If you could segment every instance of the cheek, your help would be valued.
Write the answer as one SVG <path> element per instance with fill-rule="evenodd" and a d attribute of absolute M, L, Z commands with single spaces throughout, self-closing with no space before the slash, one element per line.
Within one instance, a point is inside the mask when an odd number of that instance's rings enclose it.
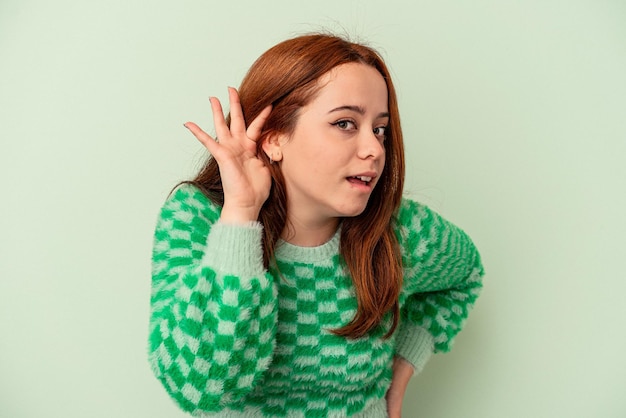
<path fill-rule="evenodd" d="M 321 175 L 328 174 L 337 173 L 338 168 L 344 166 L 347 162 L 340 151 L 327 146 L 319 145 L 307 147 L 306 152 L 301 155 L 300 160 L 301 164 L 310 167 L 312 173 L 317 173 Z"/>
<path fill-rule="evenodd" d="M 290 153 L 285 153 L 282 167 L 283 174 L 287 181 L 290 177 L 293 181 L 306 182 L 311 187 L 316 184 L 322 179 L 326 179 L 330 171 L 330 160 L 331 156 L 324 152 L 323 148 L 317 147 L 302 147 L 297 150 L 290 150 Z"/>
<path fill-rule="evenodd" d="M 383 145 L 382 148 L 382 152 L 378 162 L 379 168 L 382 171 L 386 164 L 386 150 Z"/>

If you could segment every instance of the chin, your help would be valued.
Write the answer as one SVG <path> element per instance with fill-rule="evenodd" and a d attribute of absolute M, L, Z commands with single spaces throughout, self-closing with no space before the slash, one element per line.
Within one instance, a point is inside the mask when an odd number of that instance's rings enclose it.
<path fill-rule="evenodd" d="M 356 217 L 362 214 L 365 210 L 367 206 L 368 205 L 358 205 L 360 206 L 347 207 L 337 212 L 340 213 L 340 217 Z"/>

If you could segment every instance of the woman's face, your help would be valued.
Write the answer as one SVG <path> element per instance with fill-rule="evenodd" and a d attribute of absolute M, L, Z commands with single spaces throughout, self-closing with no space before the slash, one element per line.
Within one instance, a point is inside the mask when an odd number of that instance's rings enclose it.
<path fill-rule="evenodd" d="M 294 133 L 279 139 L 282 156 L 281 169 L 284 176 L 287 192 L 289 217 L 301 223 L 325 222 L 332 218 L 356 216 L 363 212 L 370 196 L 380 177 L 385 163 L 385 133 L 389 122 L 387 86 L 382 76 L 374 67 L 358 63 L 349 63 L 337 67 L 319 79 L 321 87 L 314 99 L 300 110 Z"/>

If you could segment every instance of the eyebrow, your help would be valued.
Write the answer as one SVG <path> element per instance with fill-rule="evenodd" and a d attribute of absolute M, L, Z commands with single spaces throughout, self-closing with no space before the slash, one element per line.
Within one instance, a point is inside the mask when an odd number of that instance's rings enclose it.
<path fill-rule="evenodd" d="M 346 110 L 352 111 L 357 113 L 361 115 L 365 115 L 365 110 L 364 108 L 360 106 L 350 105 L 345 105 L 333 109 L 328 112 L 329 114 L 334 112 Z M 379 118 L 386 117 L 390 117 L 390 116 L 389 112 L 382 112 L 376 117 Z"/>

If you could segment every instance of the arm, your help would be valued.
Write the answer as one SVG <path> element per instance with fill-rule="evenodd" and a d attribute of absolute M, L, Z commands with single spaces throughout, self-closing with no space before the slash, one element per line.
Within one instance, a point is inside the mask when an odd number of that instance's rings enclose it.
<path fill-rule="evenodd" d="M 389 418 L 397 418 L 401 417 L 403 399 L 409 382 L 415 371 L 414 370 L 413 365 L 401 357 L 395 357 L 393 363 L 393 377 L 389 388 L 386 395 L 387 405 L 387 409 Z"/>
<path fill-rule="evenodd" d="M 455 337 L 462 328 L 467 317 L 482 288 L 482 277 L 484 273 L 479 254 L 471 239 L 460 229 L 427 207 L 405 199 L 398 214 L 398 227 L 399 240 L 403 249 L 403 262 L 405 270 L 405 291 L 401 299 L 403 306 L 401 311 L 403 327 L 414 327 L 427 330 L 433 338 L 435 352 L 445 352 L 450 350 Z"/>
<path fill-rule="evenodd" d="M 217 411 L 249 393 L 269 365 L 274 347 L 276 315 L 276 294 L 271 277 L 265 272 L 262 260 L 261 227 L 257 220 L 260 209 L 269 194 L 271 183 L 269 171 L 256 154 L 256 144 L 271 107 L 266 107 L 247 127 L 236 90 L 229 87 L 231 123 L 227 124 L 219 101 L 215 97 L 210 99 L 218 141 L 191 122 L 184 124 L 207 149 L 218 164 L 224 196 L 224 207 L 220 210 L 195 188 L 185 187 L 179 189 L 163 208 L 157 227 L 153 257 L 152 314 L 150 324 L 150 356 L 153 369 L 169 393 L 184 410 L 192 413 Z"/>
<path fill-rule="evenodd" d="M 271 277 L 263 269 L 261 249 L 261 226 L 257 223 L 243 226 L 214 223 L 219 215 L 218 210 L 204 195 L 192 186 L 181 186 L 164 205 L 156 229 L 153 256 L 153 273 L 150 328 L 150 361 L 155 374 L 178 405 L 187 412 L 216 411 L 242 397 L 252 389 L 270 362 L 273 350 L 276 316 L 275 294 Z"/>
<path fill-rule="evenodd" d="M 401 321 L 396 334 L 396 357 L 393 364 L 393 378 L 387 394 L 387 405 L 390 418 L 400 417 L 404 395 L 410 378 L 421 371 L 434 351 L 449 351 L 454 338 L 461 328 L 482 286 L 481 278 L 483 271 L 478 252 L 469 238 L 465 233 L 426 207 L 405 199 L 398 213 L 397 233 L 402 250 L 405 275 L 404 290 L 401 296 Z"/>
<path fill-rule="evenodd" d="M 402 321 L 396 334 L 396 356 L 393 361 L 392 380 L 386 396 L 388 413 L 390 418 L 396 418 L 401 416 L 403 399 L 409 382 L 411 377 L 421 372 L 423 368 L 433 353 L 433 339 L 430 333 L 425 329 L 406 321 Z"/>

